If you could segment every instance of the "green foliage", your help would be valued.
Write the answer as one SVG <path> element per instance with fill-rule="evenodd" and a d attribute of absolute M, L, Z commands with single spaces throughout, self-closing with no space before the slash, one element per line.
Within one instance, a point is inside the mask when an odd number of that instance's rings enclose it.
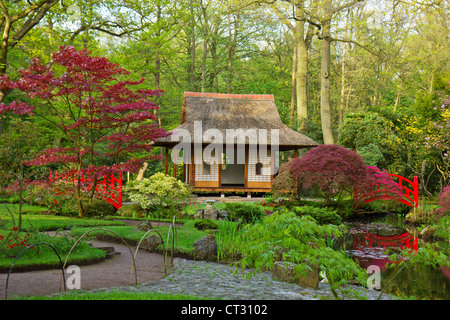
<path fill-rule="evenodd" d="M 393 130 L 393 124 L 387 119 L 378 113 L 372 112 L 362 112 L 360 113 L 348 114 L 339 128 L 339 144 L 345 147 L 356 151 L 365 158 L 366 165 L 385 167 L 396 155 L 397 151 L 397 143 L 398 139 Z"/>
<path fill-rule="evenodd" d="M 93 202 L 83 202 L 84 215 L 86 215 L 92 217 L 100 218 L 106 216 L 114 215 L 117 211 L 117 210 L 113 205 L 108 202 L 104 200 L 95 199 L 91 201 Z"/>
<path fill-rule="evenodd" d="M 342 218 L 337 214 L 336 210 L 327 207 L 305 206 L 295 206 L 291 208 L 293 212 L 300 216 L 308 215 L 315 219 L 320 225 L 327 224 L 331 224 L 338 225 L 342 224 Z"/>
<path fill-rule="evenodd" d="M 264 211 L 263 207 L 258 205 L 259 204 L 247 203 L 234 202 L 225 203 L 225 210 L 227 210 L 231 219 L 235 221 L 241 220 L 246 223 L 249 223 L 261 219 L 265 212 Z"/>
<path fill-rule="evenodd" d="M 199 230 L 216 229 L 218 228 L 218 224 L 210 219 L 200 219 L 195 221 L 194 226 Z"/>
<path fill-rule="evenodd" d="M 74 245 L 76 240 L 63 235 L 50 236 L 36 229 L 29 232 L 19 232 L 15 226 L 10 230 L 0 230 L 0 257 L 2 261 L 0 268 L 9 267 L 14 259 L 21 255 L 22 259 L 18 261 L 18 266 L 30 264 L 30 260 L 36 264 L 46 264 L 57 265 L 59 261 L 52 248 L 46 245 L 42 246 L 34 246 L 22 253 L 26 247 L 39 243 L 45 243 L 52 246 L 60 256 L 64 259 L 64 255 L 67 255 Z M 74 248 L 73 252 L 82 252 L 87 255 L 86 259 L 90 258 L 90 246 L 84 242 L 79 242 Z M 98 258 L 98 252 L 94 249 L 94 258 Z"/>
<path fill-rule="evenodd" d="M 393 254 L 389 256 L 389 260 L 395 262 L 388 265 L 387 267 L 396 272 L 383 287 L 380 296 L 385 292 L 400 273 L 402 269 L 406 268 L 416 270 L 422 267 L 430 267 L 435 269 L 439 267 L 444 268 L 450 268 L 450 259 L 448 259 L 450 252 L 450 247 L 447 245 L 441 245 L 437 243 L 422 242 L 417 251 L 405 248 L 400 254 Z"/>
<path fill-rule="evenodd" d="M 358 154 L 359 154 L 364 158 L 366 165 L 371 166 L 376 166 L 380 163 L 382 163 L 385 159 L 377 144 L 371 143 L 362 147 L 358 150 Z"/>
<path fill-rule="evenodd" d="M 189 186 L 181 181 L 174 178 L 163 173 L 156 173 L 150 177 L 139 180 L 129 181 L 124 190 L 129 193 L 129 198 L 131 201 L 139 203 L 141 207 L 147 210 L 152 209 L 158 212 L 163 212 L 167 214 L 172 215 L 177 212 L 178 206 L 190 199 L 191 194 Z"/>
<path fill-rule="evenodd" d="M 218 232 L 216 233 L 217 251 L 217 256 L 218 260 L 226 259 L 229 258 L 234 259 L 234 253 L 233 249 L 234 245 L 238 238 L 240 223 L 236 222 L 227 219 L 220 222 Z"/>
<path fill-rule="evenodd" d="M 310 215 L 299 216 L 287 210 L 282 210 L 265 217 L 260 222 L 243 226 L 238 239 L 234 244 L 233 250 L 237 253 L 242 255 L 241 264 L 242 268 L 249 267 L 257 270 L 272 269 L 275 261 L 287 261 L 298 265 L 295 270 L 299 275 L 310 269 L 309 265 L 317 266 L 321 271 L 325 271 L 328 281 L 334 285 L 343 284 L 350 280 L 357 279 L 361 284 L 365 284 L 366 272 L 341 251 L 336 251 L 328 245 L 330 238 L 342 236 L 343 232 L 342 228 L 334 225 L 319 225 Z"/>
<path fill-rule="evenodd" d="M 121 205 L 123 206 L 116 211 L 119 216 L 126 217 L 140 218 L 145 217 L 146 211 L 142 208 L 140 204 L 132 204 L 128 205 Z"/>

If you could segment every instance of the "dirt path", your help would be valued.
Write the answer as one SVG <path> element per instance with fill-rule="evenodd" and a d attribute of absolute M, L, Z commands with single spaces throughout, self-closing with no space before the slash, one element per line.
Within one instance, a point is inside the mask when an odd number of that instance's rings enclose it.
<path fill-rule="evenodd" d="M 95 240 L 91 240 L 92 245 L 96 247 L 113 247 L 116 254 L 102 262 L 96 264 L 84 266 L 80 266 L 80 279 L 81 289 L 87 290 L 120 286 L 126 286 L 130 284 L 131 273 L 133 269 L 133 262 L 132 256 L 135 252 L 135 247 L 131 247 L 132 255 L 129 248 L 125 244 L 111 243 Z M 61 270 L 52 270 L 21 272 L 14 272 L 14 268 L 9 278 L 7 295 L 8 299 L 16 295 L 23 295 L 27 296 L 40 295 L 45 295 L 60 292 L 60 288 Z M 139 250 L 135 259 L 137 278 L 138 283 L 147 283 L 160 280 L 164 277 L 164 260 L 163 255 L 149 252 L 144 250 Z M 7 273 L 0 273 L 0 299 L 5 299 Z M 166 267 L 166 271 L 170 273 L 170 253 L 167 258 Z M 133 272 L 131 284 L 135 284 L 135 276 Z M 72 274 L 66 273 L 66 282 Z M 65 290 L 61 281 L 61 291 Z"/>

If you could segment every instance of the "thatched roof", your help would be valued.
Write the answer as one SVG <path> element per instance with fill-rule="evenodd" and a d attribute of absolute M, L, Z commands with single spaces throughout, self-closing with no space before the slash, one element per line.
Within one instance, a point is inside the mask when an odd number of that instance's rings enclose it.
<path fill-rule="evenodd" d="M 260 95 L 250 94 L 227 94 L 211 93 L 185 92 L 180 125 L 172 131 L 175 132 L 179 129 L 187 130 L 190 134 L 193 142 L 194 136 L 194 120 L 197 125 L 201 122 L 202 133 L 209 129 L 219 129 L 225 140 L 228 129 L 242 129 L 246 132 L 256 132 L 268 137 L 268 145 L 277 142 L 275 137 L 271 142 L 272 129 L 277 129 L 279 150 L 286 150 L 317 146 L 318 143 L 307 137 L 285 126 L 282 122 L 275 104 L 273 95 L 264 94 Z M 170 136 L 156 140 L 154 145 L 172 147 L 179 143 Z M 203 138 L 203 144 L 210 144 L 212 140 Z M 249 139 L 246 139 L 245 144 L 249 144 Z"/>

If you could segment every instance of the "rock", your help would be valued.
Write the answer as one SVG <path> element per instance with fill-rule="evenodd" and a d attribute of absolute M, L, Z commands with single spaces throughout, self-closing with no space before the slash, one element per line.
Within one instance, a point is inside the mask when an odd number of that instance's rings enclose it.
<path fill-rule="evenodd" d="M 150 222 L 151 221 L 146 220 L 138 224 L 133 230 L 134 231 L 139 231 L 146 232 L 152 229 L 153 229 L 153 227 Z"/>
<path fill-rule="evenodd" d="M 202 238 L 194 242 L 194 248 L 195 259 L 198 260 L 216 260 L 217 258 L 217 248 L 216 237 L 213 235 L 207 235 Z"/>
<path fill-rule="evenodd" d="M 317 267 L 311 266 L 313 270 L 308 272 L 304 275 L 300 275 L 299 277 L 295 277 L 294 269 L 295 265 L 294 263 L 278 261 L 274 263 L 274 267 L 272 271 L 273 276 L 283 281 L 298 284 L 303 287 L 307 287 L 317 289 L 319 281 L 319 271 Z"/>
<path fill-rule="evenodd" d="M 156 249 L 162 242 L 161 238 L 157 235 L 155 234 L 151 234 L 143 239 L 139 247 L 145 250 L 152 251 L 156 250 Z"/>
<path fill-rule="evenodd" d="M 227 210 L 219 210 L 217 213 L 217 218 L 223 220 L 227 220 L 229 219 L 229 215 Z"/>
<path fill-rule="evenodd" d="M 204 210 L 202 209 L 198 210 L 194 215 L 194 219 L 204 219 Z"/>
<path fill-rule="evenodd" d="M 436 229 L 429 226 L 426 226 L 419 234 L 419 236 L 427 238 L 429 237 L 433 237 L 436 231 Z"/>
<path fill-rule="evenodd" d="M 205 207 L 204 212 L 204 219 L 218 220 L 217 219 L 217 214 L 218 210 L 217 210 L 210 204 L 209 204 Z"/>
<path fill-rule="evenodd" d="M 422 224 L 427 223 L 434 214 L 434 210 L 430 211 L 425 211 L 423 207 L 424 206 L 420 206 L 412 209 L 406 214 L 405 218 L 405 222 L 408 222 L 414 224 Z"/>

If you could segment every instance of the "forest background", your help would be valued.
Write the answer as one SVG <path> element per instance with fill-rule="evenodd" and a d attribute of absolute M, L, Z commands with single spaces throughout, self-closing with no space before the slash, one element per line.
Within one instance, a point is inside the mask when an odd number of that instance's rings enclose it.
<path fill-rule="evenodd" d="M 19 68 L 28 68 L 32 57 L 38 57 L 43 64 L 51 64 L 51 54 L 66 45 L 88 49 L 96 56 L 104 56 L 129 71 L 128 80 L 145 79 L 141 88 L 164 90 L 164 95 L 155 98 L 157 122 L 168 131 L 179 124 L 183 91 L 272 94 L 284 124 L 322 143 L 335 143 L 356 151 L 365 158 L 366 163 L 406 177 L 419 176 L 421 194 L 432 196 L 450 184 L 450 58 L 450 2 L 441 0 L 276 0 L 256 1 L 185 0 L 121 1 L 33 0 L 29 1 L 0 1 L 2 38 L 0 54 L 0 73 L 16 80 L 20 77 Z M 0 189 L 4 189 L 16 179 L 18 170 L 31 178 L 47 178 L 49 167 L 31 168 L 22 166 L 21 161 L 32 158 L 46 148 L 63 146 L 67 141 L 41 117 L 0 113 Z M 28 100 L 22 92 L 10 89 L 0 83 L 0 101 L 6 104 L 15 100 Z M 163 170 L 161 162 L 150 162 L 148 174 Z M 282 160 L 287 160 L 290 155 L 283 153 Z M 155 148 L 152 153 L 159 154 L 161 150 Z"/>

